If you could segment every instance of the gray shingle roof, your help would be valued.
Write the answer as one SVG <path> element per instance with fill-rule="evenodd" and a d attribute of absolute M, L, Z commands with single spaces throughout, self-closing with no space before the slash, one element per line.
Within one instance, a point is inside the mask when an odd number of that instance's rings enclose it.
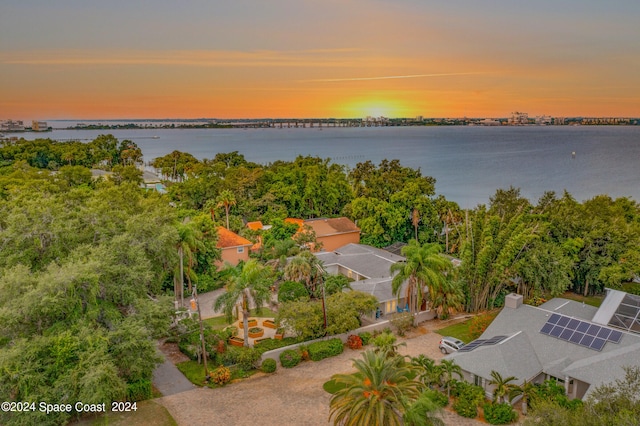
<path fill-rule="evenodd" d="M 540 333 L 541 329 L 551 314 L 559 313 L 588 321 L 595 315 L 596 308 L 573 301 L 557 298 L 537 307 L 523 305 L 516 309 L 504 308 L 482 335 L 482 340 L 501 335 L 514 336 L 494 346 L 481 346 L 470 352 L 457 353 L 450 355 L 462 369 L 489 379 L 491 369 L 498 371 L 504 377 L 512 375 L 521 379 L 529 379 L 542 372 L 561 378 L 568 376 L 591 384 L 590 390 L 599 385 L 623 377 L 624 373 L 621 367 L 625 365 L 640 365 L 640 336 L 625 331 L 618 345 L 608 341 L 600 352 Z"/>

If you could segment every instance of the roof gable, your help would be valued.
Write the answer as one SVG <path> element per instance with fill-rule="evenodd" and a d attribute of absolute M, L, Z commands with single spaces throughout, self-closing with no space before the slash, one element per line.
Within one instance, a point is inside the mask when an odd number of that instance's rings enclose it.
<path fill-rule="evenodd" d="M 361 230 L 349 219 L 345 217 L 341 217 L 339 218 L 326 218 L 308 219 L 304 221 L 304 224 L 310 226 L 315 233 L 317 238 L 333 235 L 358 232 Z"/>
<path fill-rule="evenodd" d="M 243 246 L 250 246 L 254 244 L 252 242 L 229 230 L 221 226 L 220 225 L 217 229 L 218 238 L 217 247 L 223 249 L 236 247 Z"/>

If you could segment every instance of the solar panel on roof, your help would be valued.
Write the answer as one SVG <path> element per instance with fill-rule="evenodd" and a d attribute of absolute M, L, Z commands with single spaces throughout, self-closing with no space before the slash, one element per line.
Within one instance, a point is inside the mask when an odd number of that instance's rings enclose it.
<path fill-rule="evenodd" d="M 569 328 L 573 330 L 575 330 L 581 322 L 575 318 L 570 320 L 567 326 L 567 328 Z"/>
<path fill-rule="evenodd" d="M 569 322 L 569 317 L 562 316 L 558 321 L 556 324 L 562 326 L 566 326 Z"/>
<path fill-rule="evenodd" d="M 596 338 L 594 338 L 594 340 L 589 347 L 590 348 L 599 351 L 603 348 L 606 341 L 602 339 Z"/>
<path fill-rule="evenodd" d="M 567 340 L 574 334 L 574 330 L 573 330 L 566 328 L 561 332 L 561 333 L 559 337 L 560 339 Z"/>
<path fill-rule="evenodd" d="M 552 314 L 548 321 L 547 322 L 552 324 L 556 324 L 557 322 L 561 317 L 561 315 L 557 314 Z"/>
<path fill-rule="evenodd" d="M 553 329 L 554 325 L 550 323 L 546 323 L 542 328 L 540 331 L 541 333 L 545 334 L 549 334 L 552 329 Z"/>
<path fill-rule="evenodd" d="M 569 341 L 576 344 L 580 344 L 580 342 L 585 335 L 584 334 L 579 332 L 575 332 L 569 339 Z"/>
<path fill-rule="evenodd" d="M 621 339 L 622 335 L 622 332 L 614 330 L 613 329 L 611 333 L 609 336 L 608 341 L 615 343 L 619 343 Z"/>
<path fill-rule="evenodd" d="M 495 336 L 491 338 L 486 340 L 484 343 L 484 345 L 494 345 L 502 341 L 507 338 L 507 336 L 499 335 L 500 336 Z"/>
<path fill-rule="evenodd" d="M 558 338 L 562 331 L 564 331 L 564 327 L 561 327 L 556 325 L 551 331 L 549 334 L 552 336 L 553 336 Z"/>
<path fill-rule="evenodd" d="M 592 336 L 597 336 L 597 333 L 600 331 L 601 327 L 592 324 L 587 331 L 586 334 L 588 334 Z"/>
<path fill-rule="evenodd" d="M 608 340 L 608 338 L 611 332 L 611 330 L 606 328 L 600 328 L 602 329 L 598 332 L 597 337 L 601 339 Z"/>
<path fill-rule="evenodd" d="M 580 322 L 580 323 L 576 329 L 576 331 L 578 331 L 584 333 L 587 331 L 590 325 L 589 323 L 585 322 Z"/>
<path fill-rule="evenodd" d="M 585 335 L 579 344 L 587 347 L 591 347 L 590 346 L 594 339 L 594 337 L 589 335 Z"/>

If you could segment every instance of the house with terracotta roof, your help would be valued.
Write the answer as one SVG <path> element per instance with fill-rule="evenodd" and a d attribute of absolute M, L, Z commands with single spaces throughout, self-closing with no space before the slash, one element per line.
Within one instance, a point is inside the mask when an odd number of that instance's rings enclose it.
<path fill-rule="evenodd" d="M 317 243 L 321 244 L 320 250 L 327 251 L 333 251 L 348 244 L 359 244 L 360 240 L 360 230 L 353 221 L 345 217 L 338 218 L 322 218 L 308 219 L 303 221 L 303 225 L 308 226 L 315 232 Z"/>
<path fill-rule="evenodd" d="M 249 250 L 253 243 L 237 234 L 221 226 L 220 225 L 217 229 L 218 237 L 217 248 L 221 249 L 221 260 L 217 261 L 215 265 L 219 268 L 222 267 L 225 263 L 229 263 L 235 266 L 241 261 L 249 261 Z"/>

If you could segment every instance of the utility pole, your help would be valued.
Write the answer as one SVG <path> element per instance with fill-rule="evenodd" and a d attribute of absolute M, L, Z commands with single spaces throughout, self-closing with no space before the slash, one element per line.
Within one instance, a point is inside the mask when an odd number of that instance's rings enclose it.
<path fill-rule="evenodd" d="M 327 324 L 327 319 L 325 303 L 325 286 L 323 282 L 322 287 L 322 305 L 324 321 L 324 328 L 325 334 L 326 336 Z"/>
<path fill-rule="evenodd" d="M 203 361 L 205 373 L 205 380 L 208 380 L 207 358 L 205 345 L 203 324 L 202 320 L 200 307 L 197 296 L 197 292 L 196 283 L 193 286 L 193 297 L 194 297 L 191 301 L 191 305 L 192 309 L 197 309 L 199 322 L 200 332 L 200 338 L 202 347 Z"/>

